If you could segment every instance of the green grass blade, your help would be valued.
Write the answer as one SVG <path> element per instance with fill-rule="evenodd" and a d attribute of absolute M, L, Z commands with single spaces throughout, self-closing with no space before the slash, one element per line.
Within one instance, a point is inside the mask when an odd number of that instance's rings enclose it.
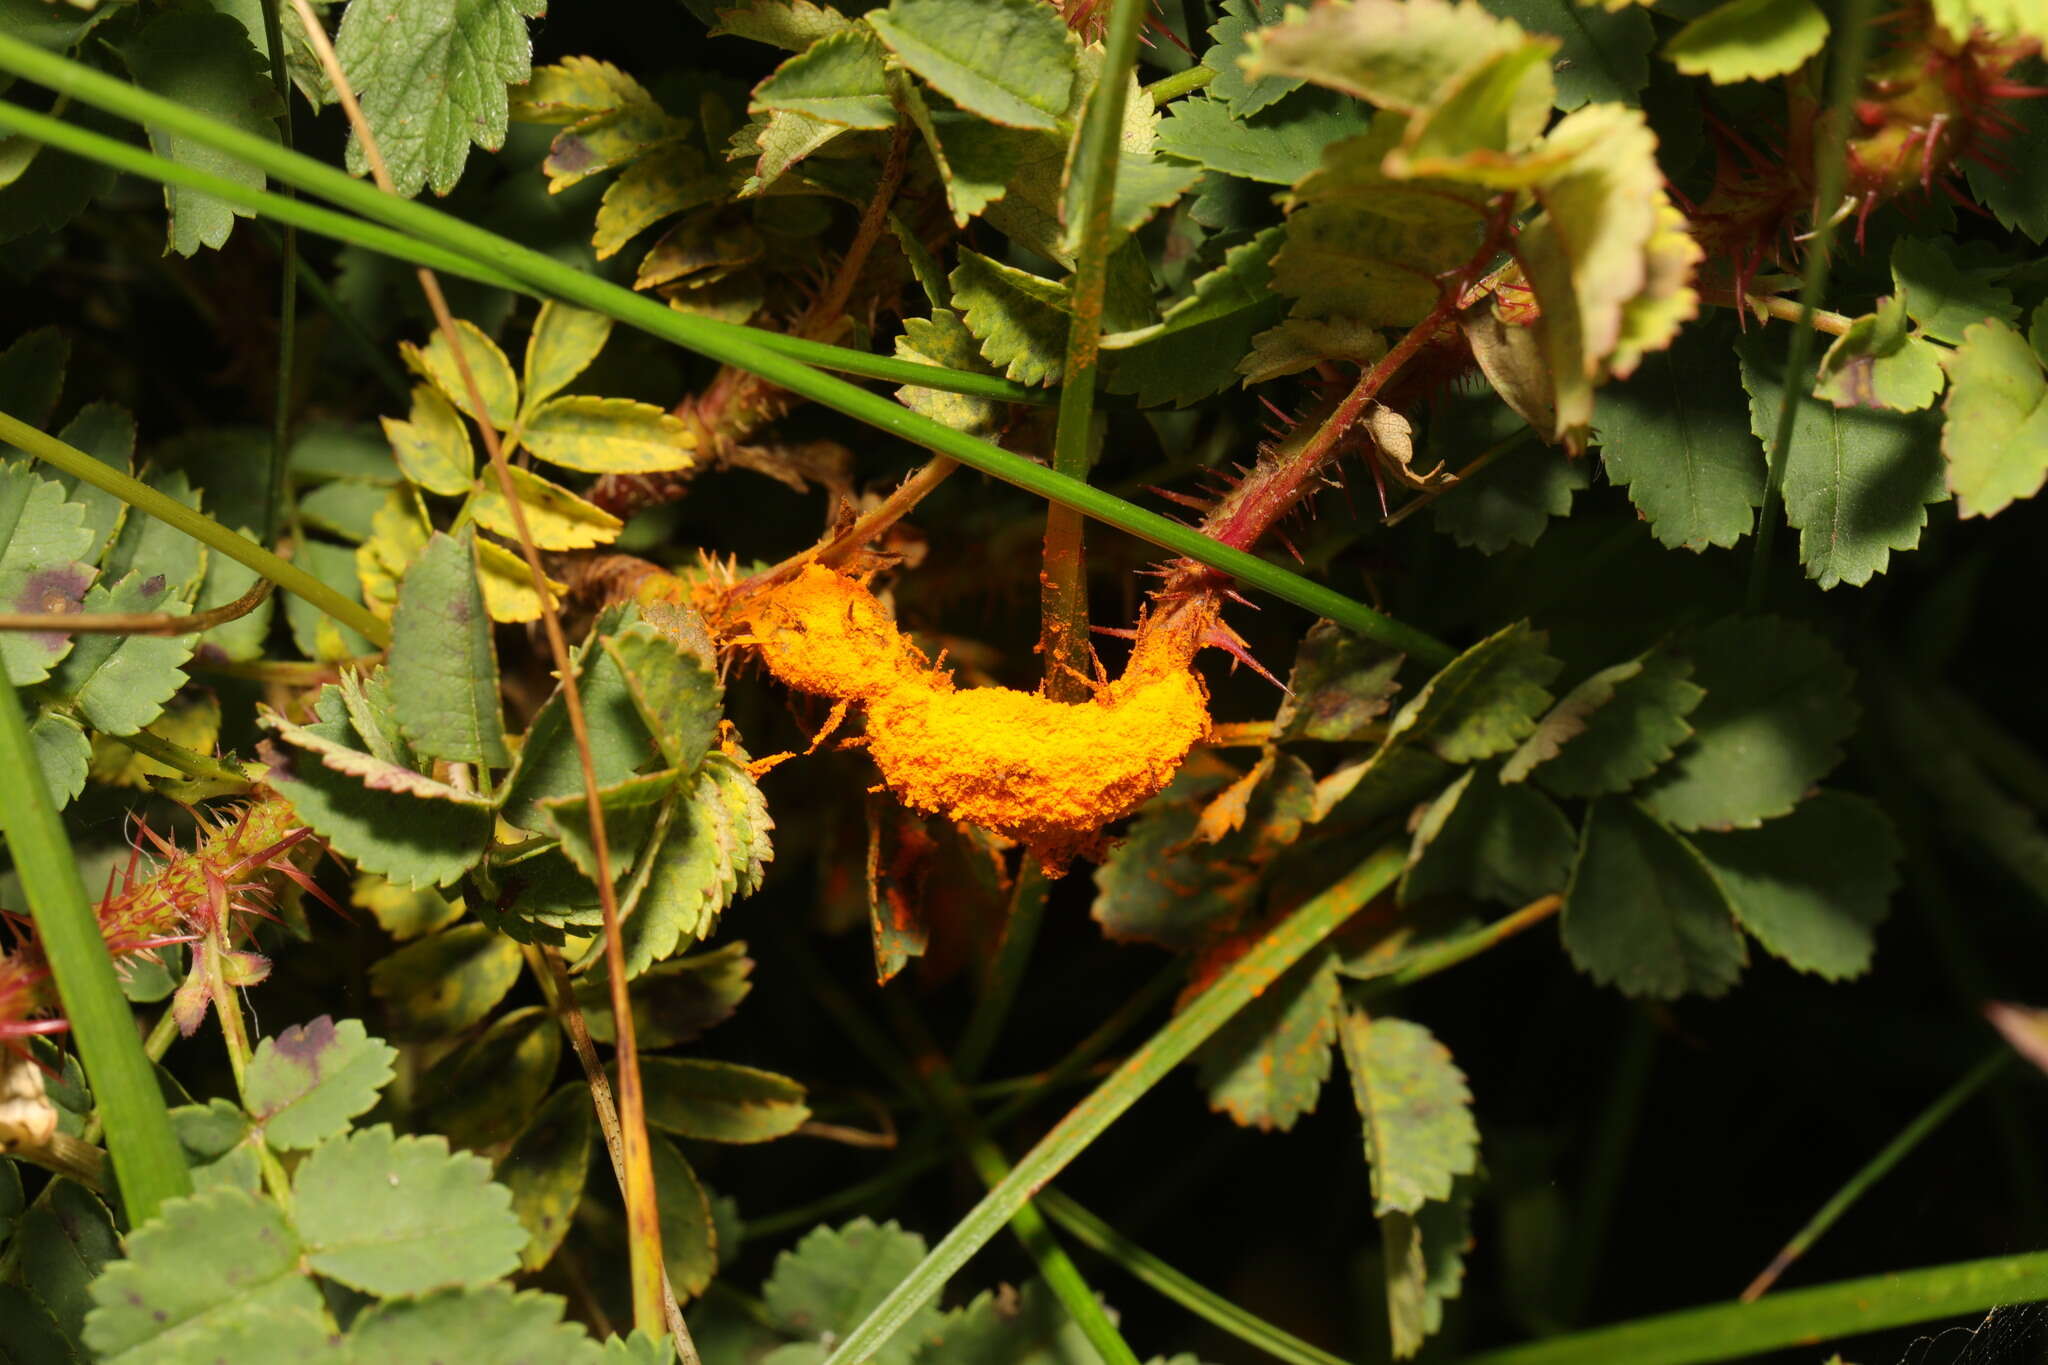
<path fill-rule="evenodd" d="M 124 118 L 153 124 L 243 160 L 279 180 L 524 281 L 529 287 L 757 375 L 819 404 L 918 445 L 952 456 L 971 467 L 1193 560 L 1435 666 L 1448 661 L 1454 651 L 1426 634 L 1249 553 L 1220 545 L 1201 532 L 903 408 L 889 399 L 821 372 L 763 344 L 760 334 L 687 315 L 429 207 L 387 196 L 329 166 L 234 129 L 82 65 L 0 34 L 0 67 Z M 23 127 L 20 113 L 0 114 L 0 126 Z M 919 383 L 934 372 L 919 366 Z"/>
<path fill-rule="evenodd" d="M 192 1193 L 190 1177 L 171 1128 L 163 1098 L 76 867 L 65 831 L 44 785 L 19 698 L 10 680 L 0 673 L 0 773 L 6 773 L 7 794 L 0 802 L 0 824 L 78 1051 L 104 1121 L 108 1146 L 131 1226 L 148 1221 L 165 1201 Z"/>
<path fill-rule="evenodd" d="M 1962 1105 L 2000 1073 L 2018 1055 L 2002 1044 L 1942 1093 L 1863 1165 L 1785 1245 L 1740 1297 L 1746 1301 L 1756 1299 L 1774 1283 L 1780 1274 L 1827 1232 L 1859 1199 L 1903 1161 L 1924 1139 L 1939 1128 Z"/>
<path fill-rule="evenodd" d="M 825 1365 L 858 1365 L 886 1342 L 916 1308 L 927 1301 L 1039 1191 L 1157 1083 L 1272 982 L 1396 880 L 1407 857 L 1405 840 L 1383 845 L 1327 889 L 1300 906 L 1157 1033 L 1061 1121 L 990 1191 L 838 1346 Z"/>
<path fill-rule="evenodd" d="M 381 649 L 389 645 L 389 626 L 361 605 L 261 546 L 170 497 L 4 412 L 0 412 L 0 442 L 8 443 L 170 525 L 258 573 L 286 591 L 295 594 L 335 620 L 355 630 Z"/>
<path fill-rule="evenodd" d="M 0 126 L 50 146 L 155 181 L 198 190 L 279 223 L 406 262 L 534 298 L 550 296 L 528 282 L 459 253 L 365 219 L 242 184 L 49 116 L 0 100 Z M 787 336 L 766 330 L 699 319 L 701 325 L 746 335 L 765 348 L 818 367 L 870 378 L 1028 404 L 1050 404 L 1058 397 L 1055 390 L 1033 388 L 981 373 L 943 368 Z"/>
<path fill-rule="evenodd" d="M 1460 1365 L 1702 1365 L 1794 1346 L 1805 1347 L 1847 1336 L 1922 1323 L 2048 1298 L 2048 1253 L 2032 1253 L 1892 1273 L 1768 1295 L 1753 1303 L 1726 1303 L 1690 1309 L 1465 1357 Z"/>
<path fill-rule="evenodd" d="M 1341 1358 L 1307 1343 L 1249 1312 L 1202 1285 L 1127 1238 L 1103 1220 L 1057 1190 L 1047 1189 L 1037 1194 L 1036 1207 L 1079 1242 L 1104 1255 L 1142 1283 L 1226 1332 L 1288 1365 L 1349 1365 Z"/>

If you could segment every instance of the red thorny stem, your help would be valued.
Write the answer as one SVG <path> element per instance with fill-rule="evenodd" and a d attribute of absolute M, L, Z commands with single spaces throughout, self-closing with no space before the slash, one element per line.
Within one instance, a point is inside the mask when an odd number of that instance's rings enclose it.
<path fill-rule="evenodd" d="M 1342 440 L 1389 381 L 1456 316 L 1461 291 L 1446 291 L 1434 310 L 1361 375 L 1350 391 L 1306 439 L 1290 451 L 1284 443 L 1278 450 L 1282 458 L 1256 466 L 1208 515 L 1202 529 L 1219 542 L 1240 549 L 1248 549 L 1314 490 Z M 1197 566 L 1185 565 L 1175 577 L 1183 579 L 1209 572 Z"/>
<path fill-rule="evenodd" d="M 418 278 L 471 402 L 494 475 L 512 517 L 517 539 L 533 582 L 581 770 L 604 932 L 619 1078 L 618 1094 L 625 1162 L 623 1193 L 627 1213 L 635 1326 L 657 1337 L 668 1331 L 684 1361 L 694 1364 L 697 1354 L 667 1288 L 645 1110 L 610 854 L 580 688 L 555 602 L 498 434 L 483 414 L 487 411 L 446 299 L 432 270 L 420 267 Z M 397 194 L 372 132 L 310 0 L 292 0 L 307 34 L 361 143 L 374 180 L 386 194 Z"/>

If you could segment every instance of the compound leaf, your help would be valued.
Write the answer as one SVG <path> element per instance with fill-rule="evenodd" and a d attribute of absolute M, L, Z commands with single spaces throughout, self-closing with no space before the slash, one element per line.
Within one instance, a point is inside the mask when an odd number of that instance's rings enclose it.
<path fill-rule="evenodd" d="M 1326 949 L 1297 964 L 1215 1034 L 1196 1054 L 1196 1063 L 1212 1109 L 1227 1112 L 1238 1125 L 1265 1130 L 1289 1131 L 1300 1116 L 1313 1111 L 1329 1073 L 1340 1002 L 1335 953 Z"/>
<path fill-rule="evenodd" d="M 613 323 L 606 315 L 548 300 L 539 309 L 524 357 L 522 404 L 528 410 L 557 393 L 580 374 L 597 358 L 610 336 Z"/>
<path fill-rule="evenodd" d="M 1807 62 L 1825 45 L 1829 31 L 1828 20 L 1813 0 L 1729 0 L 1688 23 L 1667 42 L 1663 53 L 1684 75 L 1703 76 L 1717 84 L 1766 79 L 1791 73 Z"/>
<path fill-rule="evenodd" d="M 1470 1214 L 1473 1180 L 1461 1177 L 1448 1200 L 1430 1202 L 1414 1213 L 1392 1212 L 1380 1217 L 1391 1345 L 1396 1360 L 1412 1356 L 1441 1327 L 1445 1301 L 1459 1296 L 1464 1274 L 1464 1253 L 1470 1241 Z"/>
<path fill-rule="evenodd" d="M 431 386 L 415 385 L 409 419 L 384 418 L 380 421 L 397 463 L 407 479 L 429 492 L 449 496 L 468 492 L 475 480 L 475 449 L 453 405 Z"/>
<path fill-rule="evenodd" d="M 524 84 L 531 73 L 530 43 L 524 21 L 545 11 L 544 0 L 351 0 L 335 39 L 336 52 L 401 196 L 412 197 L 429 183 L 438 195 L 452 190 L 463 169 L 471 142 L 491 152 L 502 146 L 509 122 L 506 87 Z M 351 134 L 347 155 L 349 171 L 362 176 L 368 167 L 360 141 Z"/>
<path fill-rule="evenodd" d="M 267 67 L 260 60 L 239 20 L 224 13 L 174 10 L 161 13 L 133 34 L 120 50 L 137 84 L 194 112 L 225 123 L 243 133 L 274 141 L 276 96 Z M 170 213 L 169 242 L 172 249 L 189 257 L 202 246 L 219 248 L 225 244 L 236 214 L 250 214 L 206 192 L 184 187 L 166 186 L 164 192 Z M 226 178 L 246 188 L 262 189 L 265 175 L 245 160 L 159 126 L 149 127 L 152 148 L 170 160 Z"/>
<path fill-rule="evenodd" d="M 514 984 L 523 966 L 518 944 L 480 924 L 462 924 L 412 943 L 379 960 L 371 970 L 372 992 L 385 1002 L 395 1031 L 401 1036 L 428 1038 L 460 1033 L 483 1019 Z"/>
<path fill-rule="evenodd" d="M 565 1084 L 545 1101 L 499 1163 L 496 1179 L 511 1192 L 512 1208 L 528 1235 L 520 1254 L 522 1269 L 536 1271 L 550 1261 L 567 1233 L 586 1186 L 594 1124 L 592 1102 L 586 1086 Z"/>
<path fill-rule="evenodd" d="M 425 346 L 402 342 L 400 350 L 409 368 L 429 381 L 449 403 L 476 421 L 487 421 L 500 431 L 510 428 L 519 413 L 518 382 L 509 360 L 493 340 L 476 324 L 458 318 L 454 324 L 461 352 L 482 403 L 481 413 L 473 402 L 454 349 L 445 332 L 437 328 Z M 391 3 L 395 0 L 356 0 L 356 7 L 368 3 Z"/>
<path fill-rule="evenodd" d="M 496 654 L 477 572 L 474 529 L 465 526 L 455 538 L 436 531 L 400 583 L 389 661 L 390 685 L 399 701 L 397 723 L 417 754 L 492 767 L 508 767 L 512 757 L 505 743 Z"/>
<path fill-rule="evenodd" d="M 53 695 L 71 702 L 90 727 L 111 735 L 131 735 L 155 720 L 186 679 L 182 668 L 196 647 L 196 635 L 82 635 L 50 676 L 47 686 Z M 108 587 L 96 584 L 84 597 L 82 610 L 89 613 L 189 613 L 189 605 L 176 599 L 165 577 L 135 570 Z"/>
<path fill-rule="evenodd" d="M 250 1309 L 322 1311 L 320 1292 L 300 1268 L 301 1243 L 279 1209 L 250 1191 L 218 1188 L 165 1203 L 157 1218 L 129 1235 L 126 1258 L 111 1263 L 93 1284 L 94 1307 L 85 1324 L 85 1339 L 98 1359 L 140 1365 L 147 1361 L 194 1358 L 181 1354 L 213 1324 Z"/>
<path fill-rule="evenodd" d="M 1862 797 L 1824 790 L 1781 817 L 1752 830 L 1724 834 L 1698 833 L 1691 840 L 1726 892 L 1738 920 L 1767 950 L 1799 969 L 1835 981 L 1867 971 L 1874 951 L 1874 929 L 1885 915 L 1899 880 L 1900 844 L 1883 809 Z"/>
<path fill-rule="evenodd" d="M 1643 806 L 1659 819 L 1683 829 L 1752 827 L 1788 812 L 1841 760 L 1843 743 L 1858 718 L 1850 669 L 1830 644 L 1801 625 L 1771 617 L 1733 617 L 1699 631 L 1684 648 L 1694 664 L 1693 681 L 1707 693 L 1689 718 L 1695 734 L 1642 791 Z"/>
<path fill-rule="evenodd" d="M 1690 844 L 1631 800 L 1602 796 L 1590 807 L 1563 909 L 1563 940 L 1575 963 L 1595 979 L 1633 996 L 1668 1000 L 1685 994 L 1720 995 L 1733 985 L 1746 961 L 1744 944 L 1725 895 L 1705 861 Z"/>
<path fill-rule="evenodd" d="M 1284 0 L 1221 0 L 1221 18 L 1207 30 L 1213 44 L 1204 54 L 1201 62 L 1215 73 L 1206 94 L 1223 103 L 1232 119 L 1245 120 L 1302 87 L 1300 78 L 1276 75 L 1253 78 L 1246 74 L 1240 60 L 1250 53 L 1248 35 L 1252 30 L 1278 22 L 1285 9 Z"/>
<path fill-rule="evenodd" d="M 1926 505 L 1946 498 L 1940 449 L 1931 415 L 1863 408 L 1845 409 L 1810 400 L 1800 402 L 1786 454 L 1783 496 L 1788 523 L 1800 530 L 1800 556 L 1809 576 L 1824 589 L 1840 584 L 1861 585 L 1886 568 L 1892 552 L 1914 548 L 1927 521 Z M 1775 437 L 1783 395 L 1784 368 L 1779 349 L 1755 334 L 1738 344 L 1745 386 L 1751 395 L 1752 429 L 1767 446 Z"/>
<path fill-rule="evenodd" d="M 899 116 L 891 99 L 882 46 L 870 30 L 851 28 L 821 39 L 783 63 L 755 88 L 749 108 L 753 113 L 791 111 L 847 128 L 882 129 L 893 127 Z"/>
<path fill-rule="evenodd" d="M 1689 680 L 1693 670 L 1689 659 L 1669 652 L 1657 651 L 1593 674 L 1557 703 L 1502 769 L 1502 781 L 1518 783 L 1533 772 L 1544 786 L 1560 795 L 1582 797 L 1620 792 L 1654 773 L 1693 732 L 1686 720 L 1706 694 Z"/>
<path fill-rule="evenodd" d="M 1340 1038 L 1357 1108 L 1362 1119 L 1376 1213 L 1413 1213 L 1429 1202 L 1450 1197 L 1455 1178 L 1477 1170 L 1478 1136 L 1466 1080 L 1449 1052 L 1423 1025 L 1400 1019 L 1371 1017 L 1357 1009 L 1343 1014 Z"/>
<path fill-rule="evenodd" d="M 762 1298 L 778 1329 L 806 1341 L 841 1337 L 864 1318 L 925 1257 L 925 1240 L 891 1222 L 879 1226 L 863 1217 L 837 1228 L 819 1227 L 807 1235 L 794 1248 L 779 1255 L 762 1291 Z M 941 1318 L 936 1304 L 927 1299 L 870 1359 L 877 1365 L 908 1365 Z"/>
<path fill-rule="evenodd" d="M 533 1291 L 515 1293 L 509 1285 L 492 1284 L 469 1288 L 445 1289 L 420 1298 L 373 1304 L 351 1324 L 347 1339 L 352 1360 L 390 1365 L 440 1365 L 448 1359 L 452 1343 L 459 1343 L 463 1357 L 500 1365 L 598 1365 L 604 1358 L 603 1348 L 577 1325 L 562 1321 L 565 1302 L 556 1296 Z"/>
<path fill-rule="evenodd" d="M 687 425 L 661 407 L 629 399 L 573 396 L 551 399 L 530 413 L 523 428 L 523 442 L 535 457 L 563 467 L 589 473 L 650 473 L 686 468 L 695 461 L 695 439 Z"/>
<path fill-rule="evenodd" d="M 426 1100 L 421 1112 L 423 1125 L 445 1136 L 453 1146 L 481 1150 L 511 1139 L 520 1133 L 547 1093 L 560 1061 L 562 1031 L 549 1012 L 537 1006 L 513 1011 L 497 1019 L 484 1032 L 435 1064 L 421 1083 Z"/>
<path fill-rule="evenodd" d="M 1553 61 L 1556 108 L 1568 111 L 1595 100 L 1634 105 L 1650 78 L 1649 53 L 1656 35 L 1648 14 L 1636 7 L 1608 13 L 1567 0 L 1482 0 L 1489 12 L 1517 22 L 1528 31 L 1555 37 L 1561 42 Z"/>
<path fill-rule="evenodd" d="M 1718 327 L 1702 326 L 1683 330 L 1669 350 L 1649 355 L 1633 377 L 1600 389 L 1593 419 L 1600 434 L 1602 462 L 1611 480 L 1624 486 L 1660 544 L 1698 551 L 1710 546 L 1732 546 L 1752 530 L 1765 485 L 1765 464 L 1751 431 L 1746 402 L 1736 369 L 1726 359 L 1726 339 Z"/>
<path fill-rule="evenodd" d="M 1076 68 L 1075 46 L 1058 12 L 1035 0 L 894 0 L 886 9 L 870 12 L 867 21 L 904 66 L 965 110 L 1007 127 L 1053 130 L 1067 111 Z"/>
<path fill-rule="evenodd" d="M 1423 744 L 1447 763 L 1462 764 L 1493 756 L 1515 746 L 1535 728 L 1537 717 L 1553 700 L 1545 688 L 1562 666 L 1546 652 L 1546 636 L 1520 621 L 1471 647 L 1436 674 L 1396 715 L 1388 727 L 1386 743 Z"/>
<path fill-rule="evenodd" d="M 94 570 L 84 559 L 93 544 L 93 532 L 85 523 L 86 508 L 66 500 L 61 484 L 38 476 L 25 461 L 0 460 L 0 608 L 10 612 L 47 613 L 76 610 L 93 584 Z M 73 637 L 57 632 L 0 631 L 0 667 L 16 686 L 41 682 L 74 646 Z"/>
<path fill-rule="evenodd" d="M 679 1299 L 686 1300 L 704 1292 L 718 1269 L 718 1238 L 709 1197 L 692 1167 L 673 1143 L 659 1134 L 650 1135 L 650 1150 L 660 1215 L 663 1256 L 669 1279 Z"/>
<path fill-rule="evenodd" d="M 685 1138 L 730 1143 L 756 1143 L 786 1136 L 809 1119 L 805 1088 L 789 1078 L 756 1068 L 699 1058 L 648 1057 L 642 1063 L 649 1124 Z"/>
<path fill-rule="evenodd" d="M 1523 784 L 1504 785 L 1491 768 L 1475 768 L 1434 801 L 1415 832 L 1414 848 L 1399 890 L 1403 903 L 1446 892 L 1517 906 L 1563 888 L 1569 875 L 1576 843 L 1571 825 L 1548 797 Z"/>
<path fill-rule="evenodd" d="M 445 1140 L 437 1136 L 399 1138 L 384 1124 L 323 1143 L 301 1162 L 293 1176 L 294 1222 L 313 1271 L 379 1297 L 426 1294 L 438 1289 L 478 1285 L 516 1270 L 527 1233 L 510 1210 L 509 1192 L 490 1181 L 490 1165 L 477 1156 L 451 1153 Z"/>
<path fill-rule="evenodd" d="M 368 1034 L 363 1022 L 322 1016 L 306 1024 L 288 1027 L 276 1036 L 261 1039 L 247 1065 L 244 1092 L 250 1115 L 263 1128 L 266 1141 L 278 1149 L 305 1149 L 346 1131 L 351 1120 L 373 1108 L 382 1087 L 392 1079 L 396 1050 Z"/>
<path fill-rule="evenodd" d="M 2015 500 L 2035 496 L 2048 478 L 2048 375 L 2044 375 L 2042 359 L 2015 328 L 1997 319 L 1987 319 L 1964 328 L 1961 344 L 1945 358 L 1951 388 L 1943 408 L 1947 419 L 1940 440 L 1946 463 L 1946 485 L 1956 498 L 1960 517 L 1993 515 Z"/>

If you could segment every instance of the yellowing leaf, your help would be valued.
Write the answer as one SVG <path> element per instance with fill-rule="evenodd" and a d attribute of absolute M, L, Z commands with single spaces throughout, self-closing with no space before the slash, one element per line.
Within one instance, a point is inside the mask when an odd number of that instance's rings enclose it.
<path fill-rule="evenodd" d="M 529 569 L 522 555 L 495 542 L 480 537 L 477 542 L 481 584 L 488 612 L 492 619 L 502 622 L 524 622 L 538 619 L 541 614 L 541 601 L 534 588 Z M 550 578 L 546 580 L 550 592 L 560 594 L 566 586 Z"/>
<path fill-rule="evenodd" d="M 1717 85 L 1786 75 L 1800 67 L 1824 47 L 1829 31 L 1828 20 L 1813 0 L 1730 0 L 1686 24 L 1666 45 L 1663 53 L 1683 74 L 1706 77 Z"/>
<path fill-rule="evenodd" d="M 523 408 L 529 410 L 558 392 L 593 362 L 609 338 L 613 321 L 604 315 L 550 301 L 544 304 L 538 313 L 525 355 L 523 382 Z"/>
<path fill-rule="evenodd" d="M 429 537 L 429 525 L 417 495 L 401 488 L 392 490 L 372 520 L 372 535 L 355 550 L 356 568 L 366 605 L 379 617 L 389 620 L 398 596 L 398 583 L 415 555 L 425 546 Z"/>
<path fill-rule="evenodd" d="M 1956 494 L 1960 516 L 1989 516 L 2018 499 L 2034 497 L 2048 477 L 2048 376 L 2044 376 L 2042 360 L 2017 331 L 2001 321 L 1989 318 L 1964 330 L 1962 344 L 1946 358 L 1951 387 L 1945 406 L 1947 418 L 1942 437 L 1949 488 Z"/>
<path fill-rule="evenodd" d="M 1418 158 L 1411 174 L 1429 173 L 1438 159 L 1516 153 L 1536 138 L 1547 122 L 1556 93 L 1549 62 L 1559 45 L 1555 38 L 1528 35 L 1518 24 L 1491 14 L 1475 0 L 1358 0 L 1351 4 L 1290 11 L 1283 23 L 1249 33 L 1245 70 L 1252 76 L 1280 75 L 1303 78 L 1408 116 L 1402 153 Z"/>
<path fill-rule="evenodd" d="M 593 247 L 599 260 L 610 258 L 640 232 L 662 219 L 720 198 L 727 192 L 727 177 L 707 169 L 701 152 L 685 144 L 671 143 L 652 151 L 632 163 L 607 187 L 595 220 Z"/>
<path fill-rule="evenodd" d="M 575 122 L 555 136 L 542 168 L 549 180 L 549 193 L 558 193 L 587 178 L 637 159 L 652 149 L 680 138 L 688 130 L 688 123 L 670 117 L 636 81 L 608 67 L 617 102 L 613 106 Z"/>
<path fill-rule="evenodd" d="M 455 409 L 429 385 L 415 385 L 410 420 L 385 418 L 380 421 L 400 468 L 411 482 L 432 493 L 450 496 L 467 492 L 473 483 L 475 456 L 470 437 Z"/>
<path fill-rule="evenodd" d="M 853 22 L 833 8 L 806 0 L 735 0 L 734 4 L 716 6 L 717 23 L 710 29 L 708 37 L 736 36 L 800 52 L 820 39 L 845 30 Z"/>
<path fill-rule="evenodd" d="M 531 414 L 522 432 L 525 445 L 537 459 L 588 473 L 645 473 L 681 469 L 695 462 L 696 437 L 690 426 L 655 405 L 624 399 L 570 396 L 549 401 Z"/>
<path fill-rule="evenodd" d="M 587 548 L 614 540 L 623 524 L 618 518 L 582 499 L 567 489 L 518 466 L 508 466 L 508 472 L 525 515 L 528 532 L 538 548 L 557 551 Z M 485 479 L 470 506 L 471 514 L 479 525 L 512 541 L 517 539 L 512 513 L 494 476 Z"/>
<path fill-rule="evenodd" d="M 510 427 L 518 411 L 518 385 L 510 362 L 493 341 L 471 322 L 456 320 L 456 331 L 462 339 L 462 352 L 484 405 L 481 414 L 473 406 L 455 354 L 446 337 L 438 329 L 425 347 L 402 342 L 400 350 L 408 366 L 435 386 L 456 408 L 478 420 L 488 420 L 500 431 Z"/>
<path fill-rule="evenodd" d="M 1532 193 L 1547 211 L 1521 234 L 1518 253 L 1542 313 L 1535 327 L 1555 386 L 1556 422 L 1552 435 L 1574 450 L 1582 446 L 1592 420 L 1594 387 L 1609 373 L 1627 375 L 1645 352 L 1668 345 L 1682 322 L 1697 314 L 1698 299 L 1689 279 L 1701 253 L 1666 196 L 1655 156 L 1656 139 L 1639 111 L 1612 104 L 1590 104 L 1566 116 L 1545 140 L 1545 148 L 1569 150 L 1568 164 L 1533 187 Z"/>
<path fill-rule="evenodd" d="M 611 64 L 582 56 L 569 56 L 560 63 L 535 69 L 528 82 L 510 91 L 510 116 L 514 121 L 541 124 L 571 124 L 618 107 L 625 98 L 621 84 L 640 88 Z"/>
<path fill-rule="evenodd" d="M 824 38 L 784 62 L 754 90 L 749 109 L 753 112 L 789 110 L 849 128 L 878 129 L 893 127 L 897 118 L 884 67 L 884 50 L 871 31 L 855 28 Z"/>

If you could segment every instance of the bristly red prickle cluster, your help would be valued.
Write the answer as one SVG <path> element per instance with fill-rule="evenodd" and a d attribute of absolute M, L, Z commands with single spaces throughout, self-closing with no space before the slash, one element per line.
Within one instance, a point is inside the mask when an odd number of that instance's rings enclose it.
<path fill-rule="evenodd" d="M 1068 26 L 1087 42 L 1102 41 L 1108 23 L 1110 0 L 1051 0 Z M 1149 44 L 1153 33 L 1161 35 L 1190 56 L 1194 55 L 1188 46 L 1158 13 L 1158 0 L 1154 0 L 1147 13 L 1141 33 L 1143 40 Z"/>
<path fill-rule="evenodd" d="M 1980 31 L 1960 42 L 1943 29 L 1924 0 L 1914 0 L 1884 20 L 1884 49 L 1862 80 L 1846 142 L 1847 198 L 1842 206 L 1814 205 L 1818 107 L 1806 82 L 1788 80 L 1788 114 L 1781 156 L 1767 155 L 1726 125 L 1713 121 L 1719 163 L 1711 194 L 1687 212 L 1708 260 L 1728 262 L 1738 299 L 1766 267 L 1791 262 L 1801 233 L 1818 212 L 1854 210 L 1860 247 L 1870 213 L 1887 201 L 1939 190 L 1975 210 L 1953 178 L 1970 161 L 2003 172 L 1996 148 L 2018 128 L 2003 106 L 2006 101 L 2048 95 L 2048 90 L 2009 80 L 2012 67 L 2040 50 L 2035 39 L 1994 40 Z"/>
<path fill-rule="evenodd" d="M 200 835 L 188 852 L 139 822 L 128 866 L 113 875 L 96 909 L 97 922 L 119 969 L 124 958 L 180 943 L 193 945 L 193 972 L 173 1004 L 180 1026 L 189 1035 L 202 1019 L 214 973 L 233 985 L 253 984 L 267 974 L 268 964 L 260 955 L 233 947 L 238 913 L 270 917 L 270 908 L 286 880 L 332 906 L 294 859 L 318 845 L 283 798 L 269 794 L 210 823 L 200 815 Z M 58 1004 L 48 964 L 28 919 L 0 910 L 16 940 L 12 949 L 0 953 L 0 1046 L 17 1045 L 26 1036 L 63 1030 L 65 1022 L 52 1016 Z M 150 876 L 136 876 L 145 850 L 164 861 Z"/>

